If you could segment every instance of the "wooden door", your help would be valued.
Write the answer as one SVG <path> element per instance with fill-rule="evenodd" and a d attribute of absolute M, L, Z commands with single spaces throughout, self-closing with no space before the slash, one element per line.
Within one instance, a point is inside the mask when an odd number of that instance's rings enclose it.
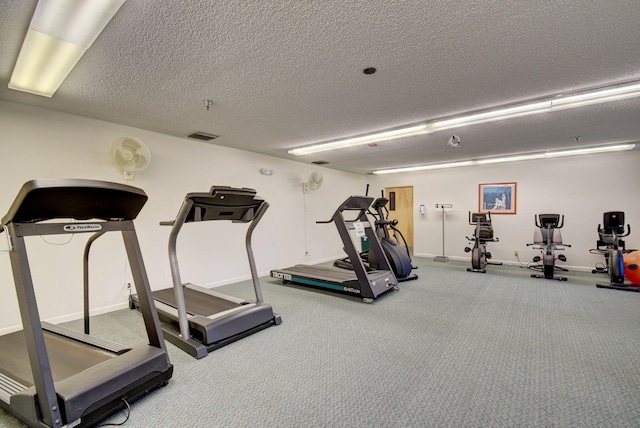
<path fill-rule="evenodd" d="M 389 212 L 389 220 L 397 219 L 399 223 L 395 226 L 402 233 L 406 240 L 411 254 L 413 253 L 414 240 L 413 205 L 413 186 L 407 186 L 405 187 L 391 187 L 385 189 L 385 196 L 389 201 L 387 208 Z"/>

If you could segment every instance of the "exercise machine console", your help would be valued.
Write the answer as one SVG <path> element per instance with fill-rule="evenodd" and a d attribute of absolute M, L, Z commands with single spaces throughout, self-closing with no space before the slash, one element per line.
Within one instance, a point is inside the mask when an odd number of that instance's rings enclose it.
<path fill-rule="evenodd" d="M 398 282 L 392 270 L 379 240 L 366 213 L 373 200 L 370 196 L 350 196 L 337 209 L 329 221 L 319 221 L 315 223 L 334 223 L 343 242 L 344 250 L 352 262 L 353 271 L 329 267 L 309 265 L 298 265 L 283 269 L 276 269 L 271 271 L 271 277 L 279 279 L 286 283 L 311 287 L 315 287 L 341 293 L 361 297 L 365 303 L 370 303 L 385 292 L 392 290 L 397 290 Z M 357 235 L 366 236 L 370 245 L 370 250 L 375 254 L 378 261 L 378 270 L 367 271 L 351 238 L 349 230 L 354 230 Z M 355 212 L 356 216 L 352 221 L 345 218 L 345 212 Z"/>
<path fill-rule="evenodd" d="M 472 272 L 487 273 L 485 268 L 487 264 L 498 265 L 503 265 L 499 262 L 488 261 L 493 257 L 486 247 L 488 242 L 499 242 L 498 238 L 494 236 L 494 231 L 491 219 L 491 213 L 473 213 L 469 212 L 469 224 L 475 226 L 473 237 L 465 237 L 471 242 L 473 242 L 473 247 L 465 247 L 465 252 L 471 252 L 471 261 L 472 267 L 466 270 Z"/>
<path fill-rule="evenodd" d="M 50 427 L 54 428 L 90 426 L 133 400 L 166 383 L 172 377 L 172 369 L 160 330 L 158 317 L 152 302 L 150 288 L 133 222 L 147 200 L 147 196 L 141 189 L 121 184 L 79 179 L 59 179 L 55 180 L 33 180 L 24 184 L 6 215 L 2 219 L 2 231 L 8 235 L 10 246 L 9 253 L 23 329 L 0 337 L 0 406 L 31 427 Z M 41 321 L 24 237 L 62 234 L 69 235 L 85 233 L 103 234 L 112 231 L 121 232 L 140 305 L 148 341 L 130 346 L 125 346 L 73 330 Z"/>
<path fill-rule="evenodd" d="M 257 196 L 255 189 L 212 186 L 208 193 L 191 193 L 187 194 L 175 220 L 161 223 L 161 225 L 171 226 L 168 249 L 173 283 L 173 287 L 153 292 L 154 301 L 161 319 L 165 339 L 197 358 L 205 357 L 209 352 L 281 322 L 280 316 L 274 313 L 271 306 L 264 303 L 261 288 L 251 244 L 252 233 L 269 206 L 267 202 Z M 235 223 L 250 223 L 247 230 L 245 242 L 255 297 L 254 301 L 245 300 L 190 283 L 183 283 L 180 273 L 176 248 L 178 235 L 185 223 L 225 220 Z M 138 296 L 132 295 L 130 300 L 132 308 L 138 307 Z"/>
<path fill-rule="evenodd" d="M 567 269 L 556 266 L 556 259 L 566 263 L 566 257 L 562 254 L 555 255 L 555 250 L 563 250 L 571 245 L 563 243 L 560 229 L 564 226 L 564 215 L 556 214 L 539 214 L 533 217 L 536 227 L 534 231 L 534 242 L 526 245 L 541 250 L 541 256 L 537 256 L 533 258 L 533 262 L 538 264 L 529 266 L 530 269 L 541 271 L 543 274 L 531 274 L 531 277 L 539 278 L 552 279 L 563 281 L 568 279 L 563 276 L 555 276 L 555 270 L 567 271 Z"/>

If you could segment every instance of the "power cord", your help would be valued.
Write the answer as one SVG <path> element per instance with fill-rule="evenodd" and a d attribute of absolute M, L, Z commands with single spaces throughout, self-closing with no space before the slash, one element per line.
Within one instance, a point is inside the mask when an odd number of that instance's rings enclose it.
<path fill-rule="evenodd" d="M 517 255 L 515 256 L 520 266 L 518 267 L 523 268 L 525 268 L 531 270 L 542 270 L 540 266 L 535 265 L 531 265 L 531 262 L 527 263 L 526 265 L 522 263 L 520 259 L 519 260 L 519 255 Z"/>
<path fill-rule="evenodd" d="M 117 426 L 121 426 L 125 424 L 129 419 L 131 412 L 131 408 L 129 404 L 125 398 L 123 396 L 122 400 L 125 404 L 127 408 L 127 412 L 124 421 L 117 423 L 107 423 L 96 425 L 96 427 Z"/>

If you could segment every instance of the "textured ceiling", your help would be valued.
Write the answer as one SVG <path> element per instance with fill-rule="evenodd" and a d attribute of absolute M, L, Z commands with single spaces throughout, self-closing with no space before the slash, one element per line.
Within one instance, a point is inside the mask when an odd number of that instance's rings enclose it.
<path fill-rule="evenodd" d="M 560 148 L 640 140 L 640 98 L 462 128 L 368 146 L 299 157 L 287 155 L 289 148 L 479 109 L 596 86 L 640 79 L 640 1 L 580 0 L 551 1 L 293 0 L 197 1 L 128 0 L 51 99 L 6 89 L 9 78 L 37 1 L 33 0 L 0 1 L 0 99 L 137 127 L 183 138 L 195 130 L 220 135 L 215 144 L 307 162 L 326 159 L 332 168 L 363 173 L 388 166 L 395 167 Z M 461 137 L 463 147 L 454 149 L 445 144 L 453 132 Z M 202 100 L 209 98 L 215 103 L 208 112 Z M 364 75 L 363 68 L 376 67 L 376 74 Z"/>

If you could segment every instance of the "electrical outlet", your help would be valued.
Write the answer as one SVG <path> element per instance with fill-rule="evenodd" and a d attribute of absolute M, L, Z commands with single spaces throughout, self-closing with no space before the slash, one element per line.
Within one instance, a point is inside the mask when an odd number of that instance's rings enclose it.
<path fill-rule="evenodd" d="M 517 257 L 518 257 L 518 252 L 516 249 L 514 252 L 514 256 Z"/>

